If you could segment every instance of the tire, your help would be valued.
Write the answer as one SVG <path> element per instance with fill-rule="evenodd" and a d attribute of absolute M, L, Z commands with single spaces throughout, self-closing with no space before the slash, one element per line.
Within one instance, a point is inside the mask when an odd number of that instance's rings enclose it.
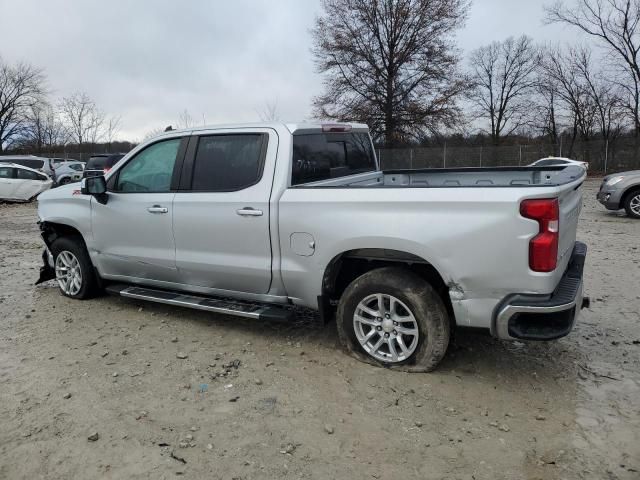
<path fill-rule="evenodd" d="M 633 218 L 640 219 L 640 188 L 635 190 L 626 195 L 624 203 L 624 208 L 628 216 Z"/>
<path fill-rule="evenodd" d="M 71 179 L 68 177 L 66 177 L 64 178 L 58 182 L 58 185 L 61 186 L 66 185 L 70 183 L 71 183 Z"/>
<path fill-rule="evenodd" d="M 56 279 L 62 295 L 72 298 L 81 300 L 91 298 L 98 292 L 98 284 L 94 268 L 86 249 L 84 242 L 80 236 L 69 236 L 56 239 L 52 244 L 50 249 L 53 256 L 56 275 Z M 74 280 L 69 283 L 72 278 Z"/>
<path fill-rule="evenodd" d="M 350 354 L 360 360 L 378 366 L 410 372 L 428 372 L 434 370 L 446 353 L 450 339 L 450 320 L 445 306 L 441 298 L 428 282 L 406 269 L 395 267 L 384 267 L 367 272 L 353 281 L 344 292 L 339 302 L 337 313 L 337 328 L 340 341 L 344 349 Z M 381 297 L 384 304 L 384 318 L 373 315 L 380 312 L 379 306 Z M 381 338 L 385 338 L 377 351 L 373 351 Z M 405 332 L 415 332 L 417 326 L 417 335 L 400 333 L 401 329 Z M 390 300 L 394 298 L 394 307 L 390 306 Z M 376 328 L 376 333 L 372 333 L 372 328 Z"/>

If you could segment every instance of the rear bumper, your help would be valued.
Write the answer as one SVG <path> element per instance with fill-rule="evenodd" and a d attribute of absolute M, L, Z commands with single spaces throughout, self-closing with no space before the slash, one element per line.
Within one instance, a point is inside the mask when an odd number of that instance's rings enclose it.
<path fill-rule="evenodd" d="M 587 249 L 584 243 L 576 242 L 567 269 L 553 293 L 546 295 L 516 294 L 508 296 L 497 306 L 492 333 L 499 338 L 504 339 L 536 340 L 540 341 L 557 339 L 567 335 L 573 327 L 580 310 L 589 304 L 589 299 L 583 296 L 583 272 Z"/>

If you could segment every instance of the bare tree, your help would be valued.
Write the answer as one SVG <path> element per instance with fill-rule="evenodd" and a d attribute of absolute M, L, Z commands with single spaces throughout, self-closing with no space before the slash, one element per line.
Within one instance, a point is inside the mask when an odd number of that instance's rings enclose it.
<path fill-rule="evenodd" d="M 177 124 L 177 128 L 190 128 L 194 126 L 195 122 L 190 114 L 187 109 L 184 109 L 179 116 L 178 122 Z"/>
<path fill-rule="evenodd" d="M 104 134 L 105 139 L 109 146 L 110 147 L 119 131 L 120 127 L 121 117 L 119 116 L 112 116 L 107 119 L 105 123 Z"/>
<path fill-rule="evenodd" d="M 14 141 L 22 132 L 29 109 L 33 106 L 41 102 L 45 92 L 44 84 L 45 80 L 42 70 L 25 63 L 18 63 L 14 65 L 7 64 L 0 57 L 0 153 Z"/>
<path fill-rule="evenodd" d="M 490 134 L 494 144 L 498 145 L 502 137 L 512 134 L 527 123 L 530 112 L 530 97 L 536 85 L 535 73 L 538 62 L 538 49 L 529 37 L 522 36 L 516 39 L 511 37 L 502 42 L 496 42 L 473 51 L 470 57 L 472 86 L 468 95 L 475 107 L 477 116 L 488 120 L 490 127 Z"/>
<path fill-rule="evenodd" d="M 585 33 L 600 40 L 603 45 L 619 59 L 618 66 L 626 72 L 625 77 L 626 91 L 630 97 L 626 104 L 632 117 L 636 136 L 640 134 L 640 90 L 638 86 L 640 82 L 640 68 L 638 54 L 640 50 L 640 0 L 577 0 L 572 8 L 567 7 L 562 0 L 545 8 L 547 23 L 562 23 L 576 27 Z"/>
<path fill-rule="evenodd" d="M 50 104 L 46 103 L 40 103 L 31 106 L 25 118 L 25 125 L 20 142 L 23 146 L 27 146 L 39 153 L 46 151 L 51 151 L 54 147 L 65 144 L 68 138 L 67 131 L 58 114 Z"/>
<path fill-rule="evenodd" d="M 272 101 L 267 101 L 264 105 L 262 109 L 256 110 L 259 118 L 263 122 L 270 122 L 279 120 L 278 103 L 277 99 Z"/>
<path fill-rule="evenodd" d="M 314 45 L 313 52 L 318 70 L 324 74 L 324 94 L 314 99 L 314 112 L 316 116 L 338 120 L 360 120 L 369 124 L 376 139 L 392 145 L 436 131 L 443 127 L 455 127 L 460 115 L 457 100 L 467 83 L 457 69 L 458 59 L 452 35 L 463 26 L 469 7 L 468 0 L 323 0 L 323 15 L 317 18 L 313 31 Z"/>
<path fill-rule="evenodd" d="M 622 113 L 623 103 L 617 83 L 610 81 L 604 73 L 595 69 L 593 65 L 591 51 L 585 47 L 574 49 L 573 68 L 589 99 L 589 103 L 595 114 L 595 121 L 602 139 L 609 140 L 618 136 L 622 128 L 623 117 Z"/>
<path fill-rule="evenodd" d="M 76 143 L 81 147 L 86 143 L 97 143 L 103 136 L 103 127 L 105 120 L 105 116 L 103 112 L 99 110 L 95 103 L 86 93 L 79 92 L 67 97 L 63 98 L 60 106 L 62 114 L 68 128 L 72 141 Z"/>
<path fill-rule="evenodd" d="M 559 91 L 559 85 L 557 80 L 542 68 L 538 68 L 535 89 L 536 93 L 532 104 L 534 115 L 533 126 L 539 130 L 544 135 L 549 137 L 553 143 L 557 143 L 562 130 L 562 124 L 561 120 L 562 106 Z"/>

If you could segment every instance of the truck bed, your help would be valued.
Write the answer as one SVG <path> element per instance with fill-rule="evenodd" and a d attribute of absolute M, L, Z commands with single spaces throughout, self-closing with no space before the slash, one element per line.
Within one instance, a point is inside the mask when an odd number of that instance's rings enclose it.
<path fill-rule="evenodd" d="M 292 188 L 335 187 L 339 188 L 352 187 L 376 187 L 380 188 L 397 187 L 423 188 L 488 187 L 551 187 L 564 185 L 575 181 L 586 174 L 584 169 L 578 166 L 536 167 L 502 167 L 468 168 L 401 170 L 389 170 L 366 173 L 300 185 Z"/>

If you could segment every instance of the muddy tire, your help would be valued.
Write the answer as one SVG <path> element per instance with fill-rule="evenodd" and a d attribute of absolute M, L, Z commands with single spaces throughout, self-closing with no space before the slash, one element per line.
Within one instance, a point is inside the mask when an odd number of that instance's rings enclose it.
<path fill-rule="evenodd" d="M 450 339 L 450 320 L 444 303 L 433 287 L 425 280 L 408 270 L 396 267 L 384 267 L 366 273 L 354 280 L 343 293 L 337 309 L 337 328 L 340 341 L 344 349 L 359 360 L 378 366 L 410 372 L 427 372 L 433 370 L 445 355 Z"/>
<path fill-rule="evenodd" d="M 634 190 L 626 195 L 624 202 L 624 208 L 628 216 L 632 218 L 640 219 L 640 190 Z"/>
<path fill-rule="evenodd" d="M 94 268 L 91 261 L 82 238 L 75 236 L 57 238 L 52 244 L 50 248 L 54 261 L 56 277 L 61 293 L 66 296 L 76 299 L 86 299 L 94 297 L 98 290 L 98 284 Z"/>

